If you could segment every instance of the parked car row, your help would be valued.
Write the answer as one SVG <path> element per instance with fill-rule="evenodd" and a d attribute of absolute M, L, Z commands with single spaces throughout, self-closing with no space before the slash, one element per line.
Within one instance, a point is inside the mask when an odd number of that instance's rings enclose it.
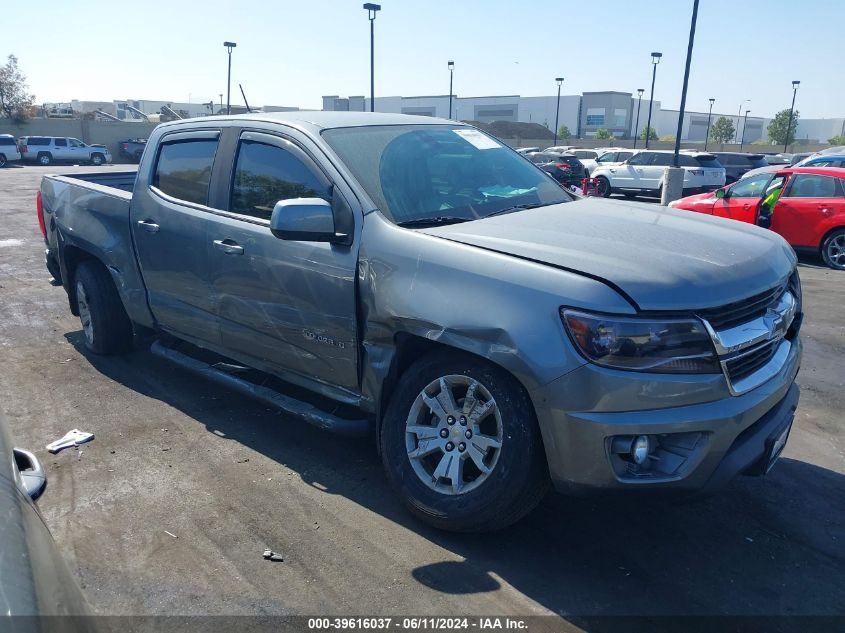
<path fill-rule="evenodd" d="M 790 168 L 782 167 L 745 178 L 714 192 L 687 197 L 670 203 L 670 207 L 766 226 L 786 239 L 795 250 L 818 254 L 829 268 L 845 270 L 845 169 L 838 167 L 799 166 Z"/>
<path fill-rule="evenodd" d="M 98 165 L 112 163 L 112 154 L 104 144 L 87 144 L 73 137 L 35 136 L 23 136 L 17 139 L 9 134 L 1 134 L 0 139 L 0 167 L 4 167 L 10 162 L 34 163 L 44 166 L 61 162 Z"/>

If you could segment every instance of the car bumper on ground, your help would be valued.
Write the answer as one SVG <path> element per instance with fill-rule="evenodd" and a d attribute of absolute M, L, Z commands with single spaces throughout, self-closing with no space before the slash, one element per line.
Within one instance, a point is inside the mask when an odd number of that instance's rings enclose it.
<path fill-rule="evenodd" d="M 786 363 L 775 378 L 740 396 L 731 396 L 724 376 L 716 374 L 678 377 L 617 371 L 587 364 L 531 393 L 540 424 L 553 483 L 561 492 L 582 492 L 630 489 L 671 489 L 690 492 L 718 488 L 740 473 L 763 474 L 783 448 L 799 397 L 799 387 L 794 383 L 800 364 L 802 350 L 799 338 L 792 342 Z M 626 448 L 640 435 L 649 438 L 649 457 L 642 466 L 635 464 Z"/>

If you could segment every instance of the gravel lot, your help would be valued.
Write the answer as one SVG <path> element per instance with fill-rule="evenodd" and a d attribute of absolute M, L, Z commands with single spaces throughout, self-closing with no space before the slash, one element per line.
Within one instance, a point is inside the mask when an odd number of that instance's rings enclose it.
<path fill-rule="evenodd" d="M 410 517 L 386 486 L 372 440 L 349 441 L 319 431 L 191 375 L 141 350 L 124 357 L 92 357 L 83 351 L 79 321 L 69 313 L 64 289 L 50 285 L 35 213 L 34 196 L 43 173 L 87 171 L 92 168 L 30 167 L 0 170 L 0 408 L 16 444 L 34 450 L 46 467 L 50 484 L 38 505 L 60 548 L 96 612 L 103 614 L 558 614 L 563 628 L 591 628 L 592 617 L 618 614 L 845 615 L 845 363 L 845 275 L 809 262 L 802 264 L 806 311 L 804 363 L 799 377 L 803 399 L 783 458 L 766 479 L 740 478 L 716 497 L 683 503 L 639 499 L 572 499 L 552 495 L 521 524 L 491 536 L 459 536 L 435 532 Z M 52 456 L 43 447 L 73 427 L 96 433 L 93 443 Z M 284 562 L 272 563 L 261 558 L 265 546 L 284 554 Z"/>

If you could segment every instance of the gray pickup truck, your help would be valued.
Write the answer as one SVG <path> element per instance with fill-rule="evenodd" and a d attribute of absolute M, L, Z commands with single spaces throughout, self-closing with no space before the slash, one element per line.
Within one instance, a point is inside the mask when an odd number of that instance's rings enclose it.
<path fill-rule="evenodd" d="M 137 172 L 44 177 L 39 195 L 39 219 L 47 242 L 47 268 L 63 284 L 90 351 L 107 355 L 129 349 L 137 332 L 158 334 L 150 350 L 191 370 L 298 414 L 311 423 L 346 434 L 374 432 L 389 482 L 413 512 L 435 526 L 458 531 L 491 530 L 514 522 L 536 505 L 552 484 L 559 491 L 620 490 L 709 491 L 740 473 L 764 474 L 786 443 L 800 392 L 794 382 L 800 363 L 801 288 L 794 253 L 782 238 L 756 226 L 639 203 L 593 198 L 574 200 L 552 178 L 500 142 L 469 126 L 435 118 L 349 112 L 294 112 L 184 120 L 156 127 Z"/>

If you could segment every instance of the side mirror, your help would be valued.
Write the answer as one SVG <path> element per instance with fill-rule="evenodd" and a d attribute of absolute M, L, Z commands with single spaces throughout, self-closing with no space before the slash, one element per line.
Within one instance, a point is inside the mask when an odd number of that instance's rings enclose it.
<path fill-rule="evenodd" d="M 346 240 L 347 235 L 340 235 L 336 232 L 334 214 L 330 203 L 320 198 L 297 198 L 278 201 L 271 214 L 270 227 L 272 234 L 279 239 L 288 240 L 320 242 L 341 242 Z"/>
<path fill-rule="evenodd" d="M 19 472 L 22 484 L 27 494 L 34 500 L 38 499 L 44 491 L 47 483 L 45 474 L 43 468 L 38 460 L 33 453 L 19 448 L 13 448 L 15 464 Z"/>
<path fill-rule="evenodd" d="M 718 199 L 723 199 L 727 197 L 727 190 L 723 188 L 722 188 L 715 191 L 715 197 Z"/>

